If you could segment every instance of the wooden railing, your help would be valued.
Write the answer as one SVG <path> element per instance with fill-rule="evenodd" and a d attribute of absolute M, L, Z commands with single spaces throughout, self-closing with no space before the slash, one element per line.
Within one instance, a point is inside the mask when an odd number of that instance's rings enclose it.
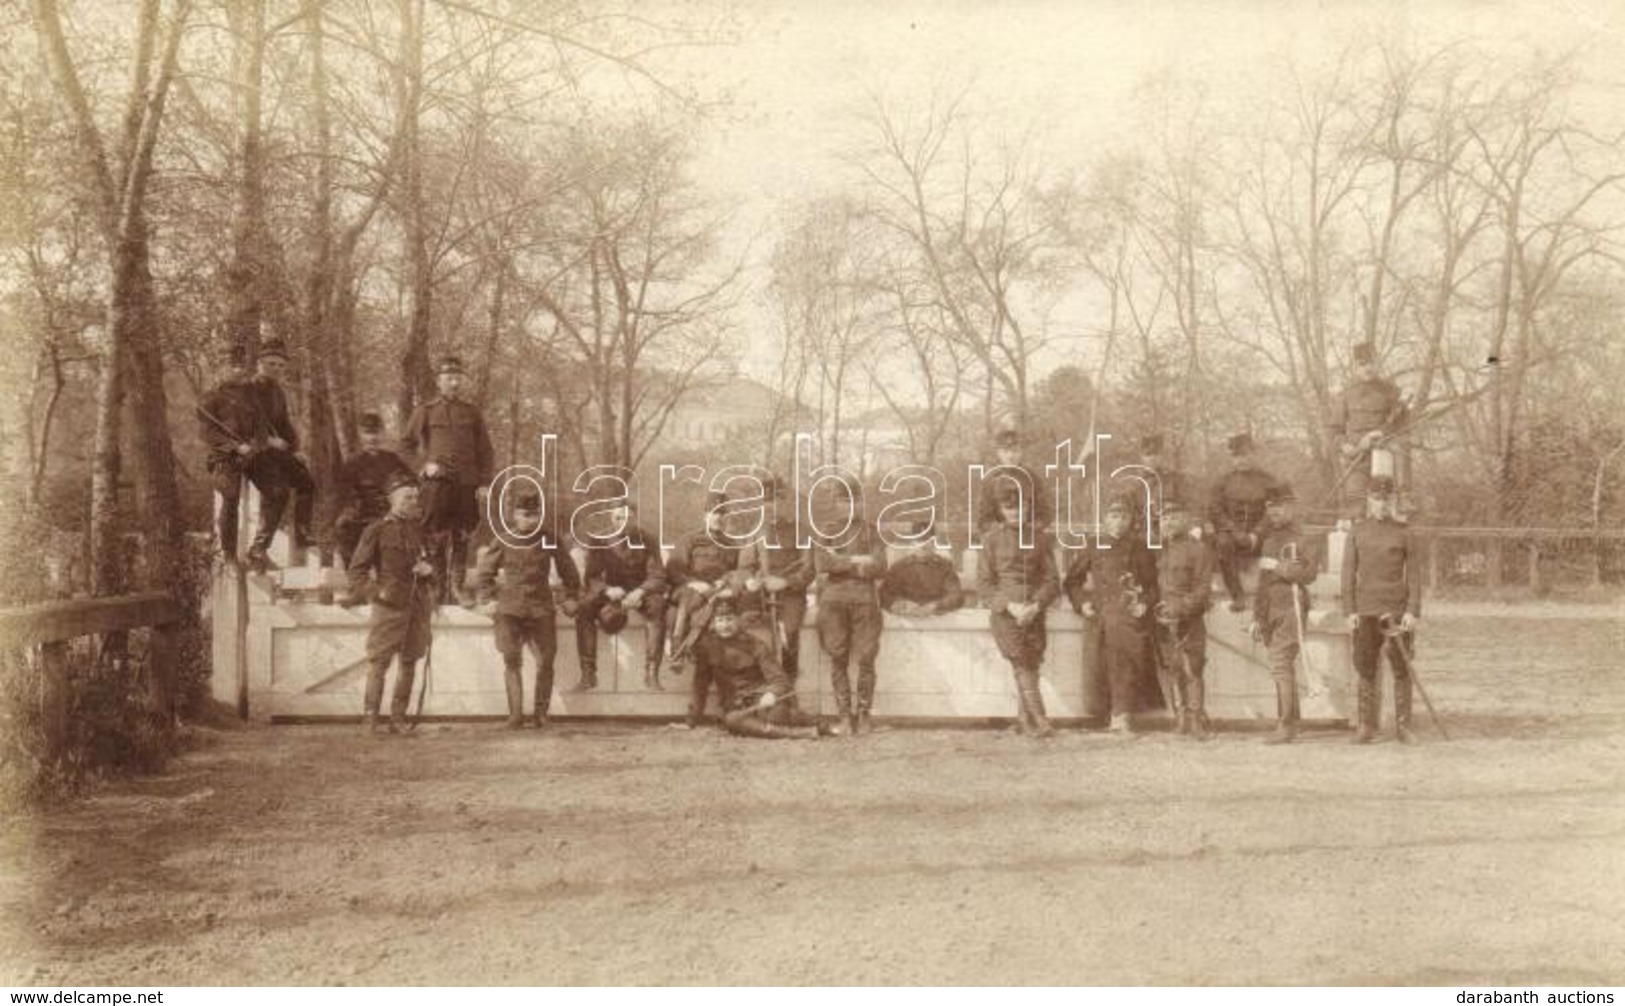
<path fill-rule="evenodd" d="M 147 628 L 154 630 L 148 647 L 149 671 L 147 685 L 149 704 L 166 722 L 174 717 L 174 668 L 179 650 L 176 631 L 184 613 L 181 605 L 166 593 L 155 591 L 122 596 L 59 601 L 0 611 L 0 646 L 9 649 L 40 648 L 42 726 L 48 755 L 60 754 L 67 734 L 69 701 L 68 644 L 72 639 Z"/>
<path fill-rule="evenodd" d="M 1499 588 L 1513 583 L 1538 593 L 1560 580 L 1577 585 L 1602 586 L 1608 579 L 1610 552 L 1613 556 L 1615 583 L 1625 579 L 1625 530 L 1600 530 L 1561 528 L 1452 527 L 1412 526 L 1421 542 L 1426 571 L 1425 586 L 1430 591 L 1455 584 Z M 1330 527 L 1320 526 L 1312 529 L 1329 532 Z"/>

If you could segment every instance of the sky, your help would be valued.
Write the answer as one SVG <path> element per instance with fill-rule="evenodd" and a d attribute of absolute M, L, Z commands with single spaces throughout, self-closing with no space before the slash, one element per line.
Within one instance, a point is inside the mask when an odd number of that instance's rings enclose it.
<path fill-rule="evenodd" d="M 1287 55 L 1310 66 L 1357 33 L 1400 31 L 1424 44 L 1464 38 L 1511 52 L 1583 46 L 1592 71 L 1618 79 L 1625 50 L 1625 0 L 1558 0 L 1544 3 L 1455 0 L 1373 3 L 1266 0 L 1018 0 L 1000 3 L 958 0 L 764 0 L 731 6 L 738 44 L 678 53 L 671 66 L 707 95 L 732 95 L 728 113 L 716 118 L 703 139 L 698 174 L 732 213 L 728 249 L 761 266 L 770 252 L 779 215 L 798 198 L 838 187 L 845 170 L 837 154 L 853 143 L 853 114 L 873 91 L 905 106 L 928 95 L 934 86 L 970 81 L 993 120 L 1038 125 L 1053 156 L 1084 169 L 1099 152 L 1133 137 L 1133 92 L 1149 75 L 1167 70 L 1202 84 L 1214 105 L 1242 106 L 1260 85 L 1266 67 Z M 772 339 L 751 330 L 744 368 L 754 376 L 770 375 L 777 357 Z M 747 330 L 771 326 L 771 314 L 758 302 L 744 312 Z M 688 0 L 672 10 L 717 13 L 725 9 L 702 0 Z M 1625 93 L 1593 94 L 1592 100 L 1625 107 Z"/>

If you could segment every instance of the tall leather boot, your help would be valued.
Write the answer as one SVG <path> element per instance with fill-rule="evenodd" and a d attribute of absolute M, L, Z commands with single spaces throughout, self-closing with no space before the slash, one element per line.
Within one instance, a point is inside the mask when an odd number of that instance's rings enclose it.
<path fill-rule="evenodd" d="M 505 661 L 504 674 L 508 714 L 504 725 L 505 729 L 514 730 L 523 726 L 523 692 L 521 668 L 519 660 Z"/>
<path fill-rule="evenodd" d="M 380 710 L 388 667 L 387 663 L 373 662 L 369 664 L 365 687 L 364 704 L 364 731 L 370 736 L 378 736 L 378 715 Z"/>
<path fill-rule="evenodd" d="M 1027 668 L 1019 672 L 1018 681 L 1022 704 L 1027 717 L 1031 736 L 1042 739 L 1053 735 L 1054 729 L 1047 718 L 1037 669 Z"/>
<path fill-rule="evenodd" d="M 598 628 L 590 609 L 583 607 L 576 617 L 577 646 L 579 673 L 578 682 L 570 689 L 575 692 L 586 692 L 597 688 L 597 664 Z"/>
<path fill-rule="evenodd" d="M 1189 723 L 1189 736 L 1198 741 L 1205 741 L 1211 738 L 1210 726 L 1205 711 L 1205 682 L 1200 678 L 1193 677 L 1187 680 L 1184 685 L 1186 696 L 1186 716 Z"/>
<path fill-rule="evenodd" d="M 832 690 L 836 709 L 837 723 L 831 727 L 831 735 L 842 736 L 852 731 L 855 727 L 851 686 L 846 664 L 832 664 L 831 673 Z"/>
<path fill-rule="evenodd" d="M 1395 739 L 1401 743 L 1414 744 L 1417 739 L 1411 725 L 1412 701 L 1412 684 L 1409 675 L 1395 677 L 1394 684 L 1395 718 Z"/>
<path fill-rule="evenodd" d="M 1357 683 L 1357 720 L 1355 733 L 1351 742 L 1355 744 L 1369 744 L 1376 734 L 1379 713 L 1376 681 L 1361 677 Z"/>
<path fill-rule="evenodd" d="M 1034 728 L 1031 712 L 1023 685 L 1023 670 L 1018 666 L 1012 663 L 1012 675 L 1016 693 L 1017 705 L 1017 719 L 1014 728 L 1023 735 L 1032 735 Z"/>
<path fill-rule="evenodd" d="M 874 666 L 860 666 L 858 676 L 856 702 L 856 715 L 853 726 L 854 733 L 861 735 L 871 733 L 873 728 L 870 714 L 876 685 L 876 674 Z"/>
<path fill-rule="evenodd" d="M 415 677 L 415 663 L 402 660 L 391 699 L 391 715 L 389 729 L 392 734 L 403 731 L 407 725 L 407 713 L 409 708 L 412 689 Z"/>
<path fill-rule="evenodd" d="M 1275 681 L 1278 712 L 1278 727 L 1264 739 L 1265 744 L 1281 744 L 1293 742 L 1297 734 L 1296 684 L 1293 679 Z"/>
<path fill-rule="evenodd" d="M 549 659 L 540 662 L 535 673 L 533 694 L 534 714 L 532 725 L 537 728 L 542 728 L 547 725 L 554 680 L 554 671 L 553 662 Z"/>
<path fill-rule="evenodd" d="M 659 673 L 661 662 L 659 655 L 655 654 L 646 660 L 644 674 L 644 684 L 646 688 L 655 691 L 664 691 L 659 679 Z"/>

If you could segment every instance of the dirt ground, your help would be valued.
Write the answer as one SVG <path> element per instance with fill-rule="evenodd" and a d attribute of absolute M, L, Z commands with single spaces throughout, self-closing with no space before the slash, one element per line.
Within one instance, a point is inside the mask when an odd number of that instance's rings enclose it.
<path fill-rule="evenodd" d="M 412 741 L 365 742 L 351 726 L 256 727 L 219 732 L 160 777 L 116 784 L 71 807 L 0 826 L 0 981 L 38 985 L 908 983 L 1596 985 L 1625 983 L 1625 619 L 1433 617 L 1418 662 L 1453 740 L 1441 743 L 1417 700 L 1425 744 L 1350 747 L 1343 732 L 1317 732 L 1293 747 L 1264 747 L 1257 732 L 1232 731 L 1205 745 L 1156 734 L 1129 741 L 1075 731 L 1043 743 L 992 730 L 885 730 L 865 739 L 774 744 L 654 727 L 600 724 L 508 735 L 485 724 L 430 726 Z"/>

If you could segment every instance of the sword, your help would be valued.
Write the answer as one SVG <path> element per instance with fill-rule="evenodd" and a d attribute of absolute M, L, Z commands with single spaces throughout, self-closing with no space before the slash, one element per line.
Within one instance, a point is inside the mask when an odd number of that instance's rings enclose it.
<path fill-rule="evenodd" d="M 1441 720 L 1414 666 L 1412 655 L 1406 647 L 1404 637 L 1406 633 L 1398 628 L 1400 620 L 1389 614 L 1383 614 L 1378 621 L 1391 660 L 1398 659 L 1399 663 L 1404 666 L 1428 710 L 1430 718 L 1444 740 L 1450 740 Z"/>

